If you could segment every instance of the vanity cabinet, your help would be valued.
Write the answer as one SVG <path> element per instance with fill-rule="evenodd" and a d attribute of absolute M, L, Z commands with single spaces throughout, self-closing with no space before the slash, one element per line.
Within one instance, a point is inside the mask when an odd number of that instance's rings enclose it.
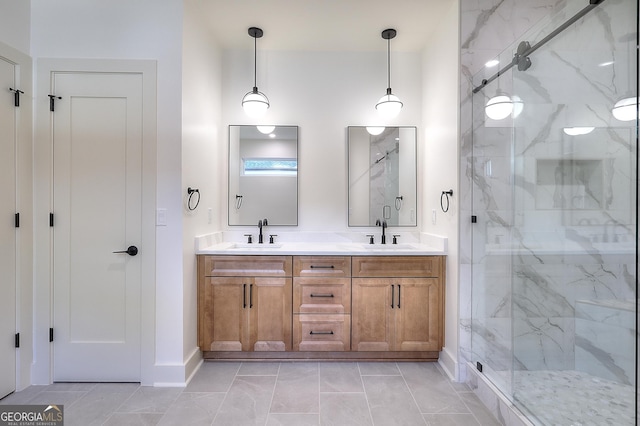
<path fill-rule="evenodd" d="M 199 280 L 198 305 L 198 341 L 200 348 L 204 351 L 291 351 L 292 285 L 292 262 L 290 256 L 198 256 Z"/>
<path fill-rule="evenodd" d="M 443 345 L 443 310 L 444 302 L 442 280 L 444 269 L 444 257 L 436 256 L 398 257 L 353 257 L 352 299 L 352 351 L 440 351 Z"/>
<path fill-rule="evenodd" d="M 294 308 L 293 323 L 293 351 L 350 351 L 351 311 L 351 258 L 339 256 L 294 256 L 293 301 Z"/>
<path fill-rule="evenodd" d="M 198 255 L 198 343 L 206 359 L 239 359 L 270 360 L 283 359 L 372 360 L 437 360 L 443 345 L 444 331 L 444 288 L 445 256 L 372 256 L 236 255 Z"/>

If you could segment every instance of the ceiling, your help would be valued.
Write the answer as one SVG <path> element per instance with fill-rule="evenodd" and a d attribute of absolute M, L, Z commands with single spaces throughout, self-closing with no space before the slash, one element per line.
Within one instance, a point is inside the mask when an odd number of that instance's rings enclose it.
<path fill-rule="evenodd" d="M 386 50 L 388 44 L 380 35 L 385 28 L 395 28 L 398 34 L 391 42 L 391 51 L 420 51 L 424 46 L 426 41 L 455 0 L 196 0 L 187 3 L 201 9 L 197 12 L 205 17 L 213 36 L 222 49 L 253 49 L 253 40 L 248 34 L 248 27 L 255 26 L 264 30 L 264 36 L 257 41 L 259 50 L 346 51 L 361 51 Z"/>

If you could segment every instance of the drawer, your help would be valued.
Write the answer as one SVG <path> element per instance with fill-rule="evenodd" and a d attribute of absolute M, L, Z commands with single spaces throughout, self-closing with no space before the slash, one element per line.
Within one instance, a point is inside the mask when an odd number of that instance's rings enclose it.
<path fill-rule="evenodd" d="M 292 276 L 292 256 L 204 256 L 204 270 L 201 272 L 206 276 Z"/>
<path fill-rule="evenodd" d="M 350 312 L 351 302 L 351 278 L 316 277 L 294 277 L 293 304 L 294 313 L 310 313 L 341 314 Z"/>
<path fill-rule="evenodd" d="M 348 277 L 351 275 L 351 257 L 331 256 L 295 256 L 293 260 L 294 276 L 307 277 L 321 276 Z"/>
<path fill-rule="evenodd" d="M 363 257 L 353 257 L 352 277 L 440 277 L 442 272 L 443 256 L 379 256 Z"/>
<path fill-rule="evenodd" d="M 350 351 L 350 315 L 344 315 L 336 314 L 332 315 L 312 314 L 298 314 L 294 315 L 293 324 L 294 334 L 293 341 L 293 347 L 294 351 Z"/>

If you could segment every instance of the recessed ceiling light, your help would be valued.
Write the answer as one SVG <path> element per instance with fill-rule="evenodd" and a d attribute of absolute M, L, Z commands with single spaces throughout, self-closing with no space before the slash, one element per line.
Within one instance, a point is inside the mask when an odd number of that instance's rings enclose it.
<path fill-rule="evenodd" d="M 493 59 L 495 60 L 491 60 L 485 63 L 485 67 L 489 68 L 497 66 L 500 63 L 499 60 Z"/>

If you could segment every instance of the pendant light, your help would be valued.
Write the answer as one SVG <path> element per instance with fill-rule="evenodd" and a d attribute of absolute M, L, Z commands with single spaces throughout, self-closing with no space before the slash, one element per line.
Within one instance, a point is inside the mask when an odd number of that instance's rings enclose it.
<path fill-rule="evenodd" d="M 263 30 L 256 27 L 251 27 L 247 30 L 249 35 L 254 38 L 254 84 L 253 89 L 244 96 L 242 100 L 242 106 L 246 114 L 251 117 L 258 117 L 264 114 L 269 107 L 270 106 L 269 101 L 266 95 L 258 90 L 256 80 L 257 82 L 257 38 L 261 38 L 263 35 Z"/>
<path fill-rule="evenodd" d="M 381 35 L 383 39 L 387 40 L 388 48 L 387 62 L 388 64 L 388 87 L 385 94 L 376 105 L 377 112 L 386 118 L 392 118 L 398 115 L 403 105 L 397 96 L 393 95 L 392 92 L 390 82 L 390 40 L 394 38 L 397 33 L 395 29 L 387 29 L 382 31 Z"/>
<path fill-rule="evenodd" d="M 514 105 L 512 99 L 507 95 L 502 93 L 498 93 L 497 95 L 488 100 L 485 106 L 485 112 L 487 116 L 491 119 L 496 120 L 501 120 L 511 115 L 514 109 Z"/>
<path fill-rule="evenodd" d="M 385 129 L 385 127 L 383 126 L 367 126 L 366 129 L 369 134 L 373 136 L 376 136 L 382 133 Z"/>
<path fill-rule="evenodd" d="M 617 120 L 622 121 L 630 121 L 638 119 L 638 97 L 631 96 L 622 99 L 615 104 L 612 110 L 612 114 Z"/>

